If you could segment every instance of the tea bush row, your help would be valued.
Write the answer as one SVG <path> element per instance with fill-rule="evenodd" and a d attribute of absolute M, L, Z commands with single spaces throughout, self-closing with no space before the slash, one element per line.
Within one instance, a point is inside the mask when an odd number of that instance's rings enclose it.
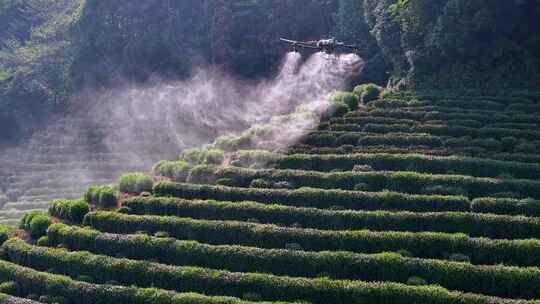
<path fill-rule="evenodd" d="M 156 286 L 160 288 L 182 292 L 194 291 L 212 295 L 226 295 L 239 297 L 249 292 L 256 291 L 263 299 L 272 300 L 284 299 L 289 301 L 306 300 L 312 303 L 363 303 L 376 301 L 392 302 L 397 298 L 413 303 L 506 303 L 501 299 L 495 299 L 484 296 L 451 292 L 440 287 L 430 286 L 416 287 L 387 282 L 371 283 L 359 281 L 334 280 L 326 278 L 311 279 L 307 278 L 283 277 L 266 274 L 246 273 L 234 273 L 226 271 L 184 266 L 171 266 L 148 262 L 92 254 L 87 252 L 68 252 L 62 249 L 47 249 L 31 246 L 20 240 L 12 239 L 4 244 L 4 249 L 11 260 L 28 266 L 42 268 L 53 268 L 72 276 L 88 275 L 101 283 L 112 280 L 126 284 L 134 284 L 138 286 Z M 533 279 L 527 282 L 533 286 L 538 286 L 538 281 Z M 532 270 L 527 274 L 532 278 Z"/>
<path fill-rule="evenodd" d="M 424 193 L 426 188 L 432 186 L 458 187 L 462 189 L 463 195 L 471 197 L 484 197 L 497 192 L 514 192 L 526 197 L 540 197 L 540 182 L 534 180 L 520 179 L 505 179 L 483 178 L 464 175 L 438 175 L 405 171 L 399 172 L 383 172 L 379 171 L 357 172 L 353 171 L 341 172 L 325 172 L 294 170 L 282 170 L 274 169 L 258 170 L 230 166 L 226 167 L 215 167 L 212 173 L 216 179 L 227 178 L 231 180 L 234 186 L 249 187 L 253 180 L 260 179 L 275 182 L 287 181 L 297 188 L 306 187 L 329 189 L 355 190 L 359 184 L 367 185 L 367 191 L 380 191 L 386 189 L 394 191 L 416 194 Z"/>
<path fill-rule="evenodd" d="M 405 212 L 330 210 L 326 210 L 311 208 L 302 208 L 287 206 L 243 201 L 237 202 L 209 201 L 194 201 L 170 198 L 155 198 L 135 197 L 127 200 L 124 205 L 130 209 L 130 214 L 147 215 L 180 216 L 200 219 L 253 221 L 288 226 L 335 230 L 355 230 L 366 229 L 378 231 L 411 231 L 415 232 L 430 231 L 453 233 L 461 232 L 474 236 L 483 236 L 492 238 L 517 239 L 536 238 L 540 232 L 540 219 L 534 218 L 499 215 L 454 212 L 421 213 Z M 478 204 L 483 204 L 484 200 L 480 199 Z"/>
<path fill-rule="evenodd" d="M 306 206 L 322 208 L 328 208 L 332 206 L 341 206 L 346 209 L 361 210 L 402 210 L 422 212 L 451 211 L 467 211 L 471 208 L 468 198 L 460 196 L 424 195 L 413 195 L 394 192 L 367 192 L 336 190 L 328 190 L 313 188 L 304 188 L 295 190 L 244 188 L 218 186 L 185 184 L 163 181 L 155 186 L 154 191 L 157 196 L 173 196 L 191 199 L 212 199 L 228 201 L 255 201 L 269 203 L 278 202 L 282 204 L 297 206 Z"/>
<path fill-rule="evenodd" d="M 286 248 L 286 245 L 296 243 L 304 249 L 312 251 L 341 250 L 363 253 L 372 253 L 388 251 L 409 250 L 414 256 L 434 258 L 441 258 L 453 253 L 461 253 L 469 256 L 472 262 L 476 264 L 497 264 L 502 263 L 510 265 L 529 266 L 540 266 L 540 240 L 498 240 L 483 238 L 472 238 L 463 234 L 451 234 L 428 232 L 408 232 L 341 231 L 320 230 L 295 228 L 244 222 L 199 220 L 175 217 L 126 215 L 113 212 L 95 212 L 87 214 L 84 223 L 100 231 L 123 234 L 127 234 L 142 231 L 149 233 L 166 232 L 171 236 L 180 239 L 195 240 L 212 244 L 234 244 L 267 248 Z"/>
<path fill-rule="evenodd" d="M 449 173 L 467 175 L 479 177 L 496 177 L 507 174 L 512 174 L 514 178 L 536 179 L 540 179 L 540 164 L 503 161 L 479 158 L 456 156 L 437 156 L 414 154 L 365 153 L 361 154 L 335 155 L 310 155 L 302 154 L 288 155 L 275 158 L 274 163 L 278 168 L 287 169 L 296 169 L 322 171 L 333 171 L 338 170 L 347 171 L 351 171 L 355 165 L 370 165 L 374 170 L 385 171 L 414 171 L 426 173 Z"/>
<path fill-rule="evenodd" d="M 514 297 L 532 298 L 538 296 L 538 287 L 540 283 L 540 270 L 536 268 L 521 268 L 498 265 L 494 266 L 478 266 L 466 263 L 405 257 L 396 253 L 368 254 L 360 254 L 348 252 L 312 252 L 281 249 L 266 249 L 233 245 L 211 245 L 190 241 L 158 238 L 142 235 L 109 235 L 85 228 L 70 227 L 59 224 L 49 231 L 49 237 L 54 240 L 56 245 L 63 244 L 72 250 L 86 250 L 100 254 L 115 255 L 120 254 L 128 258 L 144 260 L 153 258 L 162 263 L 173 265 L 187 265 L 241 272 L 271 273 L 276 275 L 317 277 L 322 275 L 337 279 L 346 279 L 370 281 L 389 281 L 405 283 L 411 276 L 420 276 L 432 284 L 437 284 L 449 289 L 500 296 L 509 298 Z"/>
<path fill-rule="evenodd" d="M 226 297 L 210 297 L 193 293 L 178 293 L 151 288 L 144 289 L 129 287 L 124 287 L 109 285 L 99 285 L 73 280 L 69 277 L 42 272 L 37 271 L 30 268 L 24 267 L 5 261 L 0 260 L 0 280 L 18 282 L 16 283 L 23 295 L 53 296 L 62 299 L 65 304 L 116 304 L 120 303 L 141 304 L 153 303 L 158 304 L 183 304 L 187 303 L 194 304 L 248 304 L 253 302 L 242 301 L 238 299 Z"/>

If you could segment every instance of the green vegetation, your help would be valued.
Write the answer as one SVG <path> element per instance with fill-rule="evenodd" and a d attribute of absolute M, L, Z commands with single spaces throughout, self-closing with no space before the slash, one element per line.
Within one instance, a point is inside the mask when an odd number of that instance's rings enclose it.
<path fill-rule="evenodd" d="M 452 233 L 460 232 L 475 236 L 485 236 L 494 238 L 513 239 L 534 238 L 540 231 L 540 223 L 537 219 L 511 216 L 497 216 L 490 214 L 474 214 L 466 212 L 438 212 L 430 213 L 336 210 L 339 206 L 332 206 L 333 210 L 325 210 L 312 208 L 313 206 L 306 202 L 306 208 L 292 207 L 278 201 L 281 205 L 241 201 L 235 202 L 227 202 L 218 194 L 214 196 L 221 201 L 197 201 L 169 198 L 155 198 L 135 197 L 129 199 L 123 204 L 129 208 L 131 214 L 145 215 L 160 215 L 186 217 L 197 219 L 257 221 L 259 223 L 270 223 L 288 226 L 333 230 L 356 229 L 367 229 L 375 231 L 432 231 Z M 474 204 L 485 204 L 485 199 L 481 199 Z"/>
<path fill-rule="evenodd" d="M 447 288 L 503 296 L 503 289 L 499 286 L 505 286 L 509 296 L 515 293 L 520 293 L 527 298 L 526 294 L 533 291 L 522 288 L 523 284 L 536 284 L 519 281 L 519 277 L 526 281 L 538 270 L 533 268 L 527 270 L 519 268 L 502 266 L 477 266 L 469 264 L 459 264 L 452 262 L 404 257 L 394 253 L 388 253 L 367 255 L 348 252 L 301 252 L 279 249 L 266 249 L 227 245 L 217 246 L 188 241 L 162 239 L 141 235 L 116 235 L 113 242 L 108 242 L 106 246 L 95 246 L 97 240 L 102 238 L 103 234 L 98 231 L 61 225 L 55 225 L 49 232 L 49 236 L 58 244 L 63 244 L 74 250 L 88 250 L 101 254 L 115 254 L 120 252 L 129 259 L 145 260 L 149 255 L 157 257 L 160 263 L 176 265 L 185 265 L 215 268 L 222 267 L 227 270 L 241 272 L 266 272 L 279 275 L 316 277 L 323 272 L 336 279 L 353 279 L 400 282 L 407 282 L 411 275 L 421 275 L 430 282 L 439 284 Z M 512 284 L 516 290 L 509 292 L 512 287 L 507 284 Z M 506 277 L 511 275 L 514 279 Z"/>
<path fill-rule="evenodd" d="M 540 258 L 537 254 L 540 250 L 540 242 L 536 240 L 497 240 L 482 238 L 471 238 L 463 234 L 390 232 L 358 231 L 338 231 L 295 228 L 288 228 L 281 226 L 232 221 L 195 220 L 187 218 L 156 216 L 146 216 L 126 215 L 110 212 L 96 212 L 88 214 L 85 218 L 85 224 L 101 231 L 123 234 L 144 231 L 151 233 L 164 231 L 173 237 L 180 239 L 189 239 L 212 244 L 235 244 L 265 248 L 286 248 L 288 244 L 298 244 L 305 250 L 313 251 L 336 250 L 371 253 L 388 251 L 407 250 L 419 257 L 442 258 L 451 250 L 468 255 L 474 264 L 492 264 L 503 263 L 511 265 L 530 266 L 540 266 Z"/>
<path fill-rule="evenodd" d="M 153 176 L 138 173 L 121 176 L 118 186 L 90 187 L 83 200 L 57 200 L 49 205 L 49 218 L 42 213 L 30 212 L 20 224 L 29 234 L 20 232 L 15 235 L 32 237 L 26 242 L 5 229 L 0 265 L 0 292 L 47 302 L 72 303 L 83 294 L 91 302 L 110 303 L 114 302 L 145 303 L 158 298 L 166 303 L 184 303 L 245 303 L 251 301 L 303 301 L 311 303 L 361 303 L 368 302 L 533 304 L 540 298 L 540 219 L 540 170 L 536 148 L 540 143 L 535 108 L 511 106 L 516 104 L 535 105 L 537 100 L 517 97 L 511 101 L 501 98 L 452 98 L 435 94 L 424 97 L 411 93 L 386 91 L 353 112 L 348 107 L 342 116 L 326 117 L 321 126 L 287 151 L 244 150 L 254 148 L 251 141 L 267 136 L 264 126 L 217 141 L 221 149 L 208 147 L 184 150 L 176 160 L 160 161 L 153 167 Z M 205 293 L 205 297 L 189 294 L 183 292 Z M 235 298 L 217 298 L 213 296 L 231 296 Z"/>
<path fill-rule="evenodd" d="M 104 282 L 112 280 L 125 281 L 124 283 L 135 282 L 139 286 L 145 286 L 156 285 L 161 288 L 172 290 L 183 291 L 184 286 L 189 286 L 195 290 L 204 291 L 209 294 L 224 294 L 238 296 L 255 289 L 265 299 L 273 299 L 277 298 L 290 300 L 307 299 L 314 303 L 327 303 L 333 299 L 339 298 L 348 303 L 362 303 L 365 298 L 380 297 L 391 299 L 386 293 L 390 292 L 401 298 L 409 298 L 413 301 L 424 298 L 429 303 L 439 297 L 448 301 L 456 301 L 455 295 L 444 290 L 431 287 L 422 290 L 389 283 L 378 284 L 361 282 L 343 281 L 324 279 L 301 279 L 249 273 L 233 273 L 202 268 L 170 266 L 125 259 L 120 259 L 104 256 L 99 256 L 88 253 L 70 253 L 61 249 L 44 249 L 40 247 L 33 247 L 18 240 L 9 240 L 3 247 L 10 260 L 29 266 L 40 268 L 53 267 L 71 275 L 84 273 L 99 281 Z M 513 277 L 508 273 L 508 277 L 501 277 L 499 282 L 503 284 L 507 280 L 512 280 L 516 287 L 523 287 L 526 283 L 536 287 L 540 271 L 535 272 L 534 280 L 532 270 L 527 272 L 515 272 Z M 381 257 L 390 260 L 399 259 L 399 255 L 390 255 Z M 148 277 L 149 272 L 163 278 L 158 281 Z M 462 300 L 475 302 L 482 298 L 477 296 Z M 485 284 L 493 284 L 493 278 L 489 278 Z M 428 291 L 432 292 L 427 298 L 422 294 Z M 521 284 L 514 281 L 521 275 Z"/>
<path fill-rule="evenodd" d="M 278 158 L 276 162 L 278 167 L 286 169 L 300 169 L 305 170 L 328 171 L 337 170 L 349 171 L 356 165 L 369 165 L 376 170 L 397 170 L 406 171 L 407 169 L 420 172 L 433 173 L 439 173 L 454 172 L 459 174 L 468 175 L 479 177 L 496 177 L 509 172 L 516 178 L 536 179 L 540 178 L 540 165 L 535 163 L 506 162 L 496 160 L 455 156 L 446 157 L 419 155 L 421 154 L 410 154 L 398 155 L 383 153 L 368 154 L 330 155 L 291 155 Z"/>
<path fill-rule="evenodd" d="M 26 296 L 31 295 L 39 295 L 46 296 L 52 294 L 61 298 L 68 303 L 76 303 L 74 299 L 79 302 L 82 295 L 90 303 L 96 302 L 105 304 L 122 303 L 133 303 L 133 304 L 153 302 L 154 304 L 157 298 L 160 304 L 165 304 L 184 303 L 248 304 L 251 303 L 232 298 L 222 297 L 210 297 L 192 293 L 177 293 L 156 289 L 145 289 L 129 287 L 124 287 L 108 285 L 99 285 L 77 281 L 73 280 L 69 277 L 40 272 L 5 261 L 0 261 L 0 279 L 4 281 L 25 282 L 25 284 L 17 285 L 22 289 L 18 291 Z"/>
<path fill-rule="evenodd" d="M 377 85 L 373 84 L 362 84 L 364 85 L 359 85 L 354 88 L 353 93 L 364 103 L 366 103 L 379 99 L 379 97 L 383 92 L 383 88 Z"/>
<path fill-rule="evenodd" d="M 91 186 L 85 194 L 85 199 L 87 203 L 92 204 L 104 209 L 111 208 L 115 208 L 117 205 L 117 200 L 114 189 L 110 186 Z M 138 177 L 128 177 L 124 176 L 124 184 L 125 190 L 130 189 L 134 190 L 137 186 L 137 182 L 139 182 Z M 130 179 L 135 179 L 135 186 L 129 184 L 134 182 Z"/>
<path fill-rule="evenodd" d="M 449 189 L 459 189 L 460 194 L 471 198 L 486 197 L 498 192 L 513 192 L 523 197 L 535 198 L 540 197 L 540 183 L 532 180 L 522 179 L 480 178 L 463 175 L 433 174 L 407 171 L 403 172 L 399 171 L 387 172 L 374 171 L 370 166 L 366 172 L 358 171 L 358 167 L 352 171 L 336 172 L 319 172 L 299 170 L 279 170 L 275 169 L 257 170 L 229 166 L 227 167 L 216 167 L 211 171 L 215 179 L 224 178 L 231 180 L 229 185 L 239 187 L 249 187 L 254 180 L 258 179 L 267 183 L 267 188 L 271 188 L 270 184 L 279 182 L 286 181 L 298 188 L 305 187 L 333 189 L 354 190 L 357 185 L 361 184 L 365 185 L 367 191 L 377 191 L 388 190 L 416 194 L 438 194 L 436 187 L 445 187 Z"/>
<path fill-rule="evenodd" d="M 158 196 L 176 196 L 185 198 L 212 199 L 235 201 L 253 200 L 268 203 L 278 202 L 282 204 L 328 208 L 332 206 L 341 206 L 348 209 L 361 210 L 405 210 L 421 212 L 438 211 L 465 211 L 469 209 L 469 204 L 467 198 L 456 196 L 443 196 L 411 195 L 389 192 L 372 193 L 337 190 L 325 190 L 313 188 L 305 188 L 296 190 L 276 189 L 250 189 L 219 186 L 199 186 L 187 184 L 178 184 L 170 182 L 161 182 L 155 186 L 154 191 Z"/>
<path fill-rule="evenodd" d="M 33 211 L 35 212 L 30 212 L 25 215 L 21 220 L 20 224 L 20 228 L 27 231 L 36 239 L 46 234 L 47 229 L 52 223 L 48 217 L 47 213 L 39 211 Z"/>
<path fill-rule="evenodd" d="M 119 190 L 124 193 L 133 194 L 139 194 L 143 192 L 151 192 L 153 185 L 153 181 L 151 177 L 143 173 L 131 173 L 122 175 L 119 179 Z M 100 189 L 99 195 L 101 199 L 101 190 Z"/>
<path fill-rule="evenodd" d="M 114 304 L 246 304 L 259 303 L 366 304 L 540 304 L 540 38 L 532 29 L 540 28 L 540 2 L 533 0 L 507 1 L 454 0 L 312 0 L 308 1 L 238 0 L 180 1 L 0 0 L 0 143 L 0 206 L 10 211 L 0 214 L 0 224 L 13 224 L 22 217 L 18 229 L 0 225 L 0 303 Z M 107 108 L 109 99 L 122 100 L 124 88 L 142 88 L 134 96 L 145 107 L 159 89 L 146 91 L 155 84 L 181 83 L 189 85 L 199 66 L 207 66 L 220 91 L 174 89 L 159 97 L 183 99 L 186 92 L 196 101 L 261 80 L 256 96 L 262 95 L 276 73 L 288 45 L 279 43 L 279 36 L 302 41 L 334 36 L 341 42 L 358 45 L 359 71 L 338 85 L 324 78 L 353 54 L 324 54 L 329 71 L 313 71 L 332 92 L 324 109 L 321 98 L 315 98 L 317 116 L 302 103 L 314 96 L 286 78 L 277 79 L 295 89 L 291 103 L 282 102 L 279 90 L 268 92 L 274 117 L 263 116 L 256 98 L 243 105 L 249 119 L 236 121 L 242 111 L 228 111 L 227 106 L 238 103 L 224 94 L 225 119 L 233 121 L 234 127 L 202 108 L 191 112 L 190 102 L 178 102 L 178 109 L 193 114 L 178 118 L 168 105 L 147 113 L 165 126 L 182 129 L 180 134 L 150 134 L 135 107 L 118 108 L 104 116 L 108 127 L 94 126 L 90 120 L 77 127 L 78 113 Z M 128 117 L 137 130 L 127 140 L 150 139 L 149 151 L 133 169 L 122 169 L 128 157 L 100 141 L 118 139 L 108 129 L 123 130 L 126 123 L 116 115 Z M 90 186 L 93 175 L 78 167 L 87 160 L 99 168 L 99 185 L 108 184 L 124 171 L 148 172 L 158 149 L 168 158 L 155 164 L 151 173 L 126 173 L 114 185 Z M 301 120 L 309 115 L 321 124 L 300 135 L 279 140 L 299 128 L 281 123 L 290 118 Z M 300 65 L 318 57 L 304 54 L 289 72 L 299 74 L 302 82 L 317 81 Z M 9 159 L 9 146 L 18 142 L 37 151 Z M 85 149 L 85 161 L 52 153 L 57 146 L 74 153 Z M 121 161 L 104 161 L 104 155 L 115 154 Z M 48 146 L 35 145 L 43 139 L 51 140 Z M 295 113 L 286 107 L 301 104 Z M 75 181 L 65 184 L 59 176 Z"/>
<path fill-rule="evenodd" d="M 83 220 L 85 215 L 89 212 L 90 208 L 87 202 L 83 200 L 56 200 L 49 204 L 49 215 L 61 219 L 67 220 L 77 224 L 81 224 Z"/>
<path fill-rule="evenodd" d="M 153 173 L 158 176 L 161 176 L 169 178 L 174 181 L 186 181 L 189 174 L 189 170 L 194 166 L 185 161 L 160 161 L 155 165 L 153 169 Z M 184 151 L 183 155 L 186 155 L 186 151 Z"/>
<path fill-rule="evenodd" d="M 353 111 L 357 109 L 359 104 L 359 97 L 356 95 L 352 93 L 348 92 L 337 92 L 331 97 L 331 101 L 335 103 L 340 103 L 344 104 L 348 107 L 349 111 Z"/>

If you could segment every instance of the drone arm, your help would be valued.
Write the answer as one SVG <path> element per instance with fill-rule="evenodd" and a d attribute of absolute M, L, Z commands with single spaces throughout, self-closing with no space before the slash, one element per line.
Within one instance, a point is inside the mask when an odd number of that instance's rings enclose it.
<path fill-rule="evenodd" d="M 296 45 L 299 47 L 311 49 L 321 49 L 318 47 L 313 45 L 309 45 L 304 43 L 300 43 Z"/>

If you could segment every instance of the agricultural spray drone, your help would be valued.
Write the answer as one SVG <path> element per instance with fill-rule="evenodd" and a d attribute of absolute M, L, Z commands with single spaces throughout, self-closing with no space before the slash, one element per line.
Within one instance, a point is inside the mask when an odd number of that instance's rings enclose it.
<path fill-rule="evenodd" d="M 358 47 L 355 45 L 349 45 L 343 42 L 338 41 L 334 38 L 318 40 L 319 41 L 307 41 L 303 42 L 280 38 L 280 41 L 290 44 L 293 52 L 298 52 L 298 48 L 314 49 L 328 54 L 332 54 L 339 48 L 344 48 L 353 49 L 355 52 L 358 51 Z"/>

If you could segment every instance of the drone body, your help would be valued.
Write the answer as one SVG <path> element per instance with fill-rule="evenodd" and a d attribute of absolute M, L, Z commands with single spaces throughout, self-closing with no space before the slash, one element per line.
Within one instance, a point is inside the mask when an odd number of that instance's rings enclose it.
<path fill-rule="evenodd" d="M 307 41 L 303 42 L 280 38 L 280 41 L 285 42 L 291 45 L 291 47 L 294 52 L 298 52 L 298 48 L 313 49 L 329 54 L 333 54 L 338 48 L 347 48 L 349 49 L 358 50 L 358 47 L 354 45 L 348 45 L 333 38 L 327 39 L 323 39 L 316 41 Z"/>

